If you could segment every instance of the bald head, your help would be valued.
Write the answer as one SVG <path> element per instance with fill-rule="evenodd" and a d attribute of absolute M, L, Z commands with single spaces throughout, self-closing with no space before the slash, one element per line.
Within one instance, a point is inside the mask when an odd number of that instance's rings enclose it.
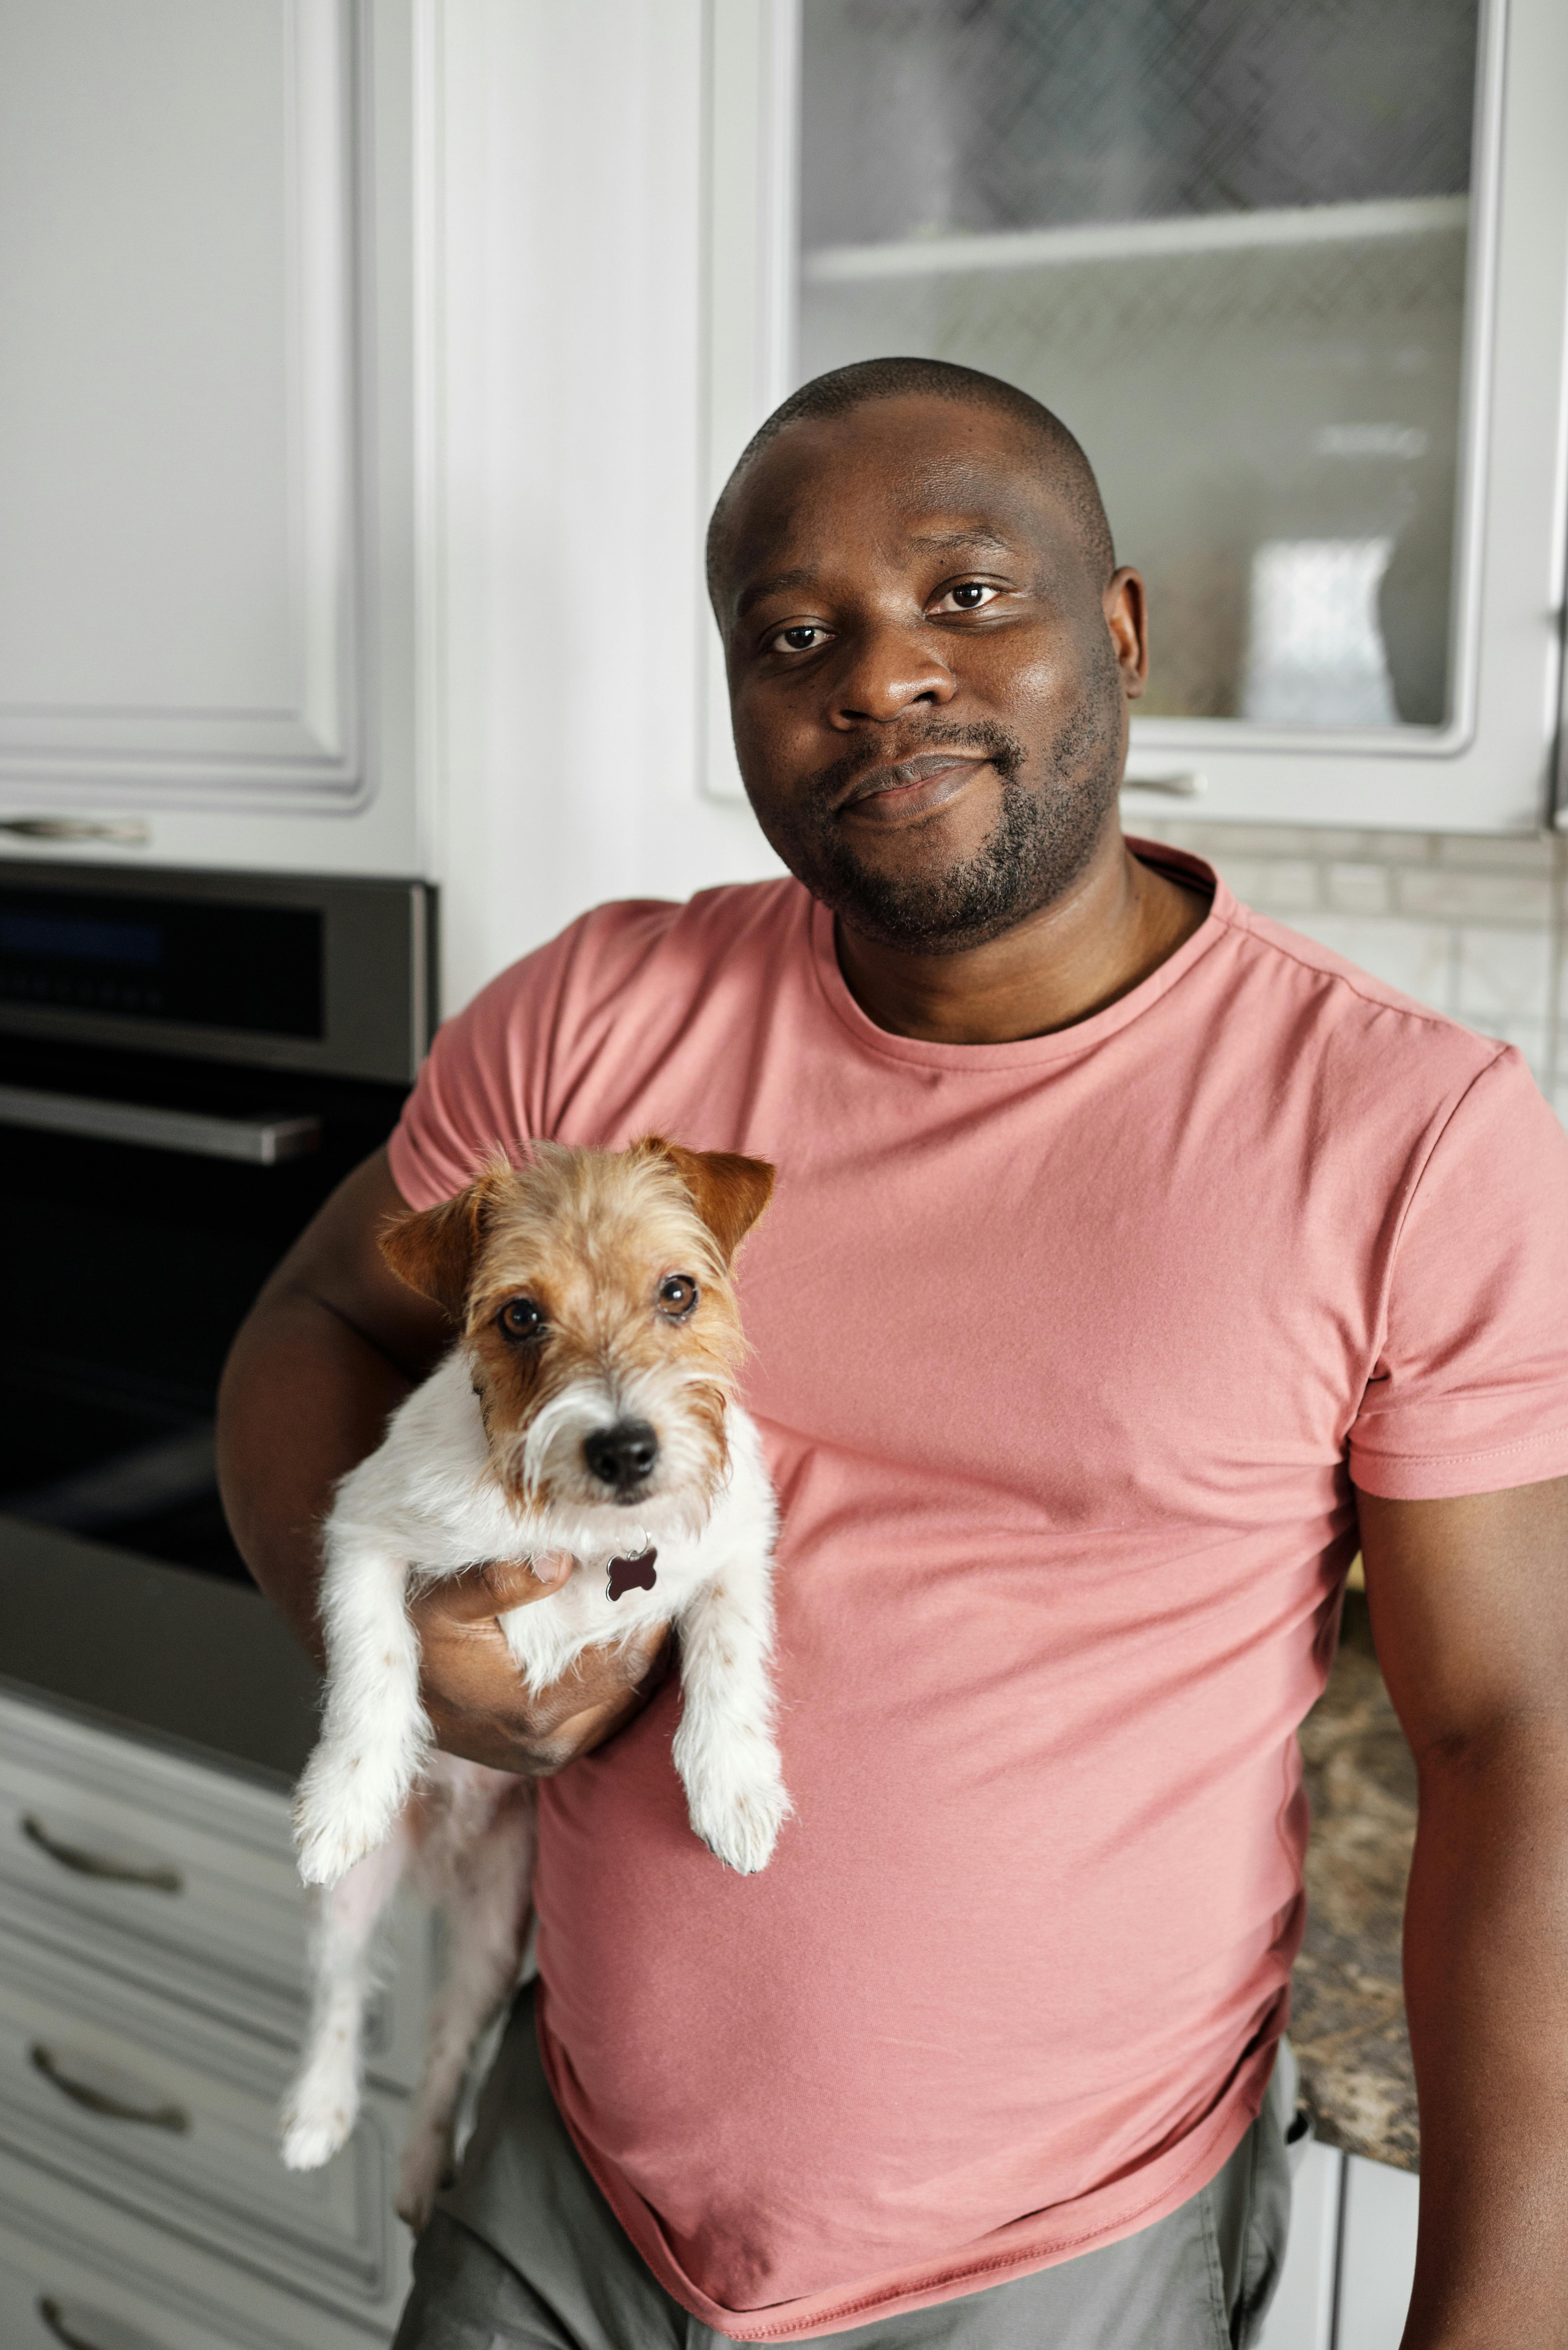
<path fill-rule="evenodd" d="M 707 538 L 707 573 L 710 597 L 722 622 L 732 558 L 732 525 L 738 492 L 760 456 L 793 426 L 840 419 L 876 402 L 914 396 L 986 411 L 1016 426 L 1021 452 L 1047 485 L 1097 589 L 1110 579 L 1116 562 L 1112 536 L 1094 473 L 1077 440 L 1054 413 L 1019 388 L 977 369 L 935 359 L 891 357 L 858 362 L 819 376 L 792 393 L 762 425 L 743 450 L 715 506 Z"/>

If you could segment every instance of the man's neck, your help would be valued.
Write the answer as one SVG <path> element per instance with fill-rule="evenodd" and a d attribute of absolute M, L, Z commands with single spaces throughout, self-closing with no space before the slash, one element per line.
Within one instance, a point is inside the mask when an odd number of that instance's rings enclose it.
<path fill-rule="evenodd" d="M 1202 924 L 1210 901 L 1196 887 L 1184 887 L 1131 856 L 1118 830 L 1113 831 L 1089 868 L 1069 891 L 999 938 L 951 955 L 923 954 L 868 941 L 840 922 L 836 925 L 837 956 L 847 986 L 868 1018 L 891 1034 L 946 1044 L 994 1044 L 1049 1034 L 1085 1019 L 1128 993 L 1168 958 Z"/>

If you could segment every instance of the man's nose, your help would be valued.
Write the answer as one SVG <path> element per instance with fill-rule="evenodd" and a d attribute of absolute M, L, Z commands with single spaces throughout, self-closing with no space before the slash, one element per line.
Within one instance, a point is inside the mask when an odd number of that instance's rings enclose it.
<path fill-rule="evenodd" d="M 886 625 L 865 632 L 856 641 L 850 659 L 837 676 L 829 718 L 832 725 L 846 730 L 869 722 L 886 724 L 916 705 L 945 706 L 957 691 L 957 680 L 924 630 Z"/>

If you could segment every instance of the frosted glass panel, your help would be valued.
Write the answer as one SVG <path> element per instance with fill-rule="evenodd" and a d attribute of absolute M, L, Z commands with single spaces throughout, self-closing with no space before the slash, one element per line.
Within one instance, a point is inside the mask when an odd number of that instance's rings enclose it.
<path fill-rule="evenodd" d="M 1152 595 L 1154 663 L 1147 713 L 1304 730 L 1438 726 L 1447 716 L 1478 8 L 1471 0 L 804 0 L 800 377 L 861 357 L 909 352 L 964 361 L 1017 381 L 1059 412 L 1085 443 L 1102 482 L 1120 556 L 1143 569 Z"/>

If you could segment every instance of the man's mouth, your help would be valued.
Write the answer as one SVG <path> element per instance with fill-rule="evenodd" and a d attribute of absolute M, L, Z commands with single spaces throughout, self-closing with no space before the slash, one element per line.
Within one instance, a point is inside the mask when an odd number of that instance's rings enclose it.
<path fill-rule="evenodd" d="M 858 777 L 840 801 L 835 813 L 853 812 L 857 818 L 888 823 L 909 815 L 923 814 L 941 806 L 961 792 L 980 769 L 993 763 L 990 753 L 950 750 L 935 751 L 877 768 Z"/>

